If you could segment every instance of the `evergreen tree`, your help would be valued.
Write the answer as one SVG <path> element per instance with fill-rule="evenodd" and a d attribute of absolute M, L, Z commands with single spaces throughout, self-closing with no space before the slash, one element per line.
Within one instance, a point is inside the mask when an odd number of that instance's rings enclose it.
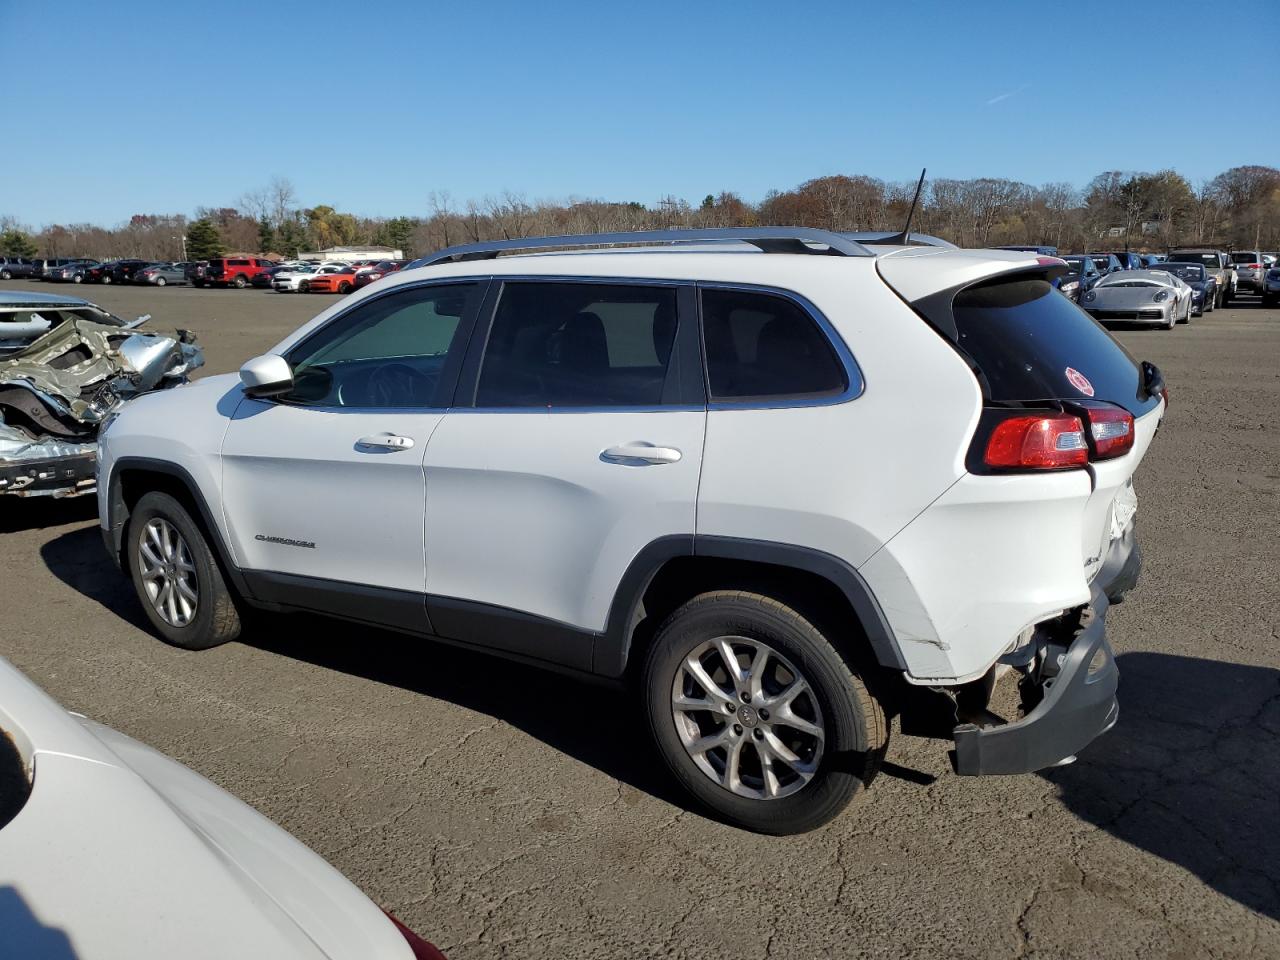
<path fill-rule="evenodd" d="M 11 256 L 20 257 L 31 257 L 35 255 L 38 248 L 29 235 L 18 229 L 9 229 L 0 234 L 0 253 Z"/>
<path fill-rule="evenodd" d="M 220 233 L 212 221 L 206 217 L 191 222 L 186 235 L 188 257 L 193 260 L 205 260 L 217 257 L 223 253 L 226 248 Z"/>
<path fill-rule="evenodd" d="M 258 245 L 260 253 L 276 252 L 277 240 L 275 231 L 266 217 L 262 215 L 258 222 Z"/>

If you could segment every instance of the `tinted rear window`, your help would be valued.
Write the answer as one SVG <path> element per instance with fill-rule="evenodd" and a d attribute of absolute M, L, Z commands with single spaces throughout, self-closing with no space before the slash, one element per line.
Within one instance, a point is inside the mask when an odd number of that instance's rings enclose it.
<path fill-rule="evenodd" d="M 1168 262 L 1184 262 L 1199 263 L 1212 269 L 1217 269 L 1221 266 L 1217 254 L 1209 253 L 1202 254 L 1186 253 L 1174 253 L 1169 256 Z"/>
<path fill-rule="evenodd" d="M 1244 252 L 1246 253 L 1239 253 L 1237 252 L 1230 255 L 1232 261 L 1236 263 L 1242 263 L 1242 264 L 1258 262 L 1257 258 L 1254 253 Z"/>
<path fill-rule="evenodd" d="M 998 402 L 1027 402 L 1058 399 L 1087 399 L 1090 395 L 1078 385 L 1080 377 L 1094 390 L 1093 399 L 1114 402 L 1140 416 L 1159 402 L 1153 398 L 1140 400 L 1141 370 L 1135 359 L 1102 327 L 1064 296 L 1056 294 L 1048 282 L 1038 279 L 1023 279 L 986 284 L 964 290 L 954 299 L 953 312 L 961 348 L 973 359 L 986 381 L 990 400 Z M 1069 378 L 1069 369 L 1079 376 Z"/>

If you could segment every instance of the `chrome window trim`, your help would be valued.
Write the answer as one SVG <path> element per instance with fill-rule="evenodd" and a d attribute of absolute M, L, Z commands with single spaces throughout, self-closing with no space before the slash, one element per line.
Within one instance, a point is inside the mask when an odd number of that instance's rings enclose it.
<path fill-rule="evenodd" d="M 703 346 L 703 363 L 709 410 L 760 410 L 834 406 L 855 400 L 865 393 L 865 378 L 852 352 L 840 334 L 820 310 L 809 299 L 794 291 L 773 286 L 731 282 L 697 282 L 699 290 L 699 309 L 701 309 L 701 289 L 733 290 L 779 296 L 792 301 L 809 315 L 830 344 L 843 368 L 847 384 L 846 388 L 838 393 L 733 399 L 714 399 L 705 360 L 705 339 Z"/>

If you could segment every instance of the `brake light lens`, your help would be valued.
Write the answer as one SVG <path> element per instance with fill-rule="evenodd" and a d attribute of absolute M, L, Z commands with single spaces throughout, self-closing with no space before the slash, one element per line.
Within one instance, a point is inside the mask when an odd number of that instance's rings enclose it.
<path fill-rule="evenodd" d="M 421 937 L 409 928 L 389 911 L 384 909 L 384 913 L 400 933 L 410 948 L 416 960 L 447 960 L 443 953 L 435 946 Z"/>
<path fill-rule="evenodd" d="M 1054 413 L 1011 417 L 1001 422 L 994 429 L 988 441 L 983 460 L 988 467 L 1002 469 L 1053 470 L 1073 468 L 1086 465 L 1090 456 L 1083 423 L 1079 417 L 1063 413 Z"/>
<path fill-rule="evenodd" d="M 1093 460 L 1107 460 L 1123 456 L 1132 450 L 1135 438 L 1134 419 L 1130 413 L 1122 408 L 1110 405 L 1101 405 L 1088 407 L 1086 412 L 1095 452 Z"/>

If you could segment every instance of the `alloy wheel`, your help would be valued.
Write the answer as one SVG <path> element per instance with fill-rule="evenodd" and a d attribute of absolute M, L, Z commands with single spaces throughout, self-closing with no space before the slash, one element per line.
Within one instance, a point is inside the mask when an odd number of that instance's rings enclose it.
<path fill-rule="evenodd" d="M 739 636 L 723 636 L 702 643 L 680 662 L 672 688 L 671 705 L 677 733 L 690 758 L 709 779 L 738 796 L 765 800 L 780 799 L 801 790 L 815 776 L 824 751 L 825 731 L 822 715 L 810 683 L 785 657 L 764 642 Z"/>
<path fill-rule="evenodd" d="M 197 610 L 199 599 L 198 585 L 192 553 L 178 529 L 164 518 L 156 517 L 146 523 L 140 535 L 138 557 L 141 579 L 148 600 L 158 616 L 172 627 L 183 627 L 190 624 Z"/>

